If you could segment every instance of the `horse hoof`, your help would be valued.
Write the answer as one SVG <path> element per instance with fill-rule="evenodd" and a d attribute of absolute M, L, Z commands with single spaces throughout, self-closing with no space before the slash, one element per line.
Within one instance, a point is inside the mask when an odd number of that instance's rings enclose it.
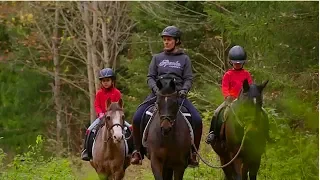
<path fill-rule="evenodd" d="M 199 164 L 189 164 L 188 167 L 190 168 L 194 168 L 199 167 Z"/>
<path fill-rule="evenodd" d="M 142 165 L 142 161 L 141 160 L 138 162 L 131 162 L 132 165 Z"/>
<path fill-rule="evenodd" d="M 142 165 L 142 160 L 134 159 L 133 159 L 129 162 L 133 165 Z"/>

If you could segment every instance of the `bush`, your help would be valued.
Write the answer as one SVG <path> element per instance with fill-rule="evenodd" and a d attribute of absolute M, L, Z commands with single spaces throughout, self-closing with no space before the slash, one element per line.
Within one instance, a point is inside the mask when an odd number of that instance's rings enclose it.
<path fill-rule="evenodd" d="M 36 145 L 28 147 L 29 151 L 22 154 L 19 154 L 15 156 L 12 162 L 5 166 L 1 163 L 5 156 L 4 152 L 0 148 L 0 162 L 1 172 L 0 179 L 5 180 L 16 180 L 20 179 L 29 180 L 35 180 L 39 179 L 44 180 L 62 180 L 60 179 L 68 180 L 75 179 L 72 173 L 72 170 L 68 159 L 59 158 L 55 157 L 45 158 L 41 153 L 43 145 L 43 141 L 42 136 L 37 136 Z"/>

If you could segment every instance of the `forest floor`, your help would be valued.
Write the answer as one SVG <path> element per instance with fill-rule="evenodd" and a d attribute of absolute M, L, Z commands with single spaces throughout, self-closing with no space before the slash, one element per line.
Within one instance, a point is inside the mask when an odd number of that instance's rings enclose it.
<path fill-rule="evenodd" d="M 205 165 L 204 163 L 200 162 L 199 168 L 187 168 L 184 177 L 185 180 L 219 180 L 223 179 L 223 174 L 221 169 L 213 169 Z M 125 177 L 124 180 L 152 180 L 154 179 L 151 168 L 149 159 L 145 158 L 141 166 L 131 165 L 126 169 Z M 214 165 L 220 165 L 220 162 L 217 157 L 216 153 L 212 150 L 211 146 L 207 145 L 204 141 L 205 140 L 209 125 L 204 125 L 203 130 L 202 140 L 200 148 L 200 154 L 209 162 Z M 74 170 L 78 180 L 98 180 L 98 177 L 95 171 L 89 162 L 81 161 L 79 165 Z"/>

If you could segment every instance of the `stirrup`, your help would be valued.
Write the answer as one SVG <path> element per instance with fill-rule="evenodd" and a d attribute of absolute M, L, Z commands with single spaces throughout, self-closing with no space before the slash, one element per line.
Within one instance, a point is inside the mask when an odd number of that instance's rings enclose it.
<path fill-rule="evenodd" d="M 90 161 L 91 159 L 89 156 L 88 150 L 86 149 L 84 149 L 81 153 L 81 159 L 85 161 Z"/>

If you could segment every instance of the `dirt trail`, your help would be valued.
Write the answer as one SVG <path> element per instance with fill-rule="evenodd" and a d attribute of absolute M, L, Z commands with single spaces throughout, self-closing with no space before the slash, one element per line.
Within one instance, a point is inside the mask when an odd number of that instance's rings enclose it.
<path fill-rule="evenodd" d="M 223 175 L 221 169 L 212 169 L 207 166 L 201 162 L 199 168 L 187 168 L 184 176 L 184 180 L 219 180 L 223 179 Z M 154 179 L 150 165 L 150 162 L 146 157 L 143 161 L 142 166 L 137 166 L 131 165 L 127 168 L 124 180 L 152 180 Z M 212 164 L 216 165 L 220 165 L 216 155 L 210 146 L 204 143 L 204 141 L 207 130 L 208 125 L 205 123 L 202 137 L 202 141 L 200 147 L 200 154 L 208 161 Z M 81 167 L 75 170 L 78 178 L 77 180 L 98 180 L 98 175 L 97 177 L 95 170 L 91 166 L 89 162 L 80 161 Z M 204 122 L 207 123 L 209 122 Z"/>
<path fill-rule="evenodd" d="M 150 161 L 146 159 L 143 162 L 142 166 L 134 166 L 132 165 L 127 168 L 124 180 L 152 180 L 153 178 L 150 165 Z M 96 174 L 95 170 L 91 167 L 90 163 L 83 162 L 82 167 L 81 169 L 78 169 L 78 173 L 77 174 L 79 178 L 79 180 L 98 180 L 98 176 Z"/>

